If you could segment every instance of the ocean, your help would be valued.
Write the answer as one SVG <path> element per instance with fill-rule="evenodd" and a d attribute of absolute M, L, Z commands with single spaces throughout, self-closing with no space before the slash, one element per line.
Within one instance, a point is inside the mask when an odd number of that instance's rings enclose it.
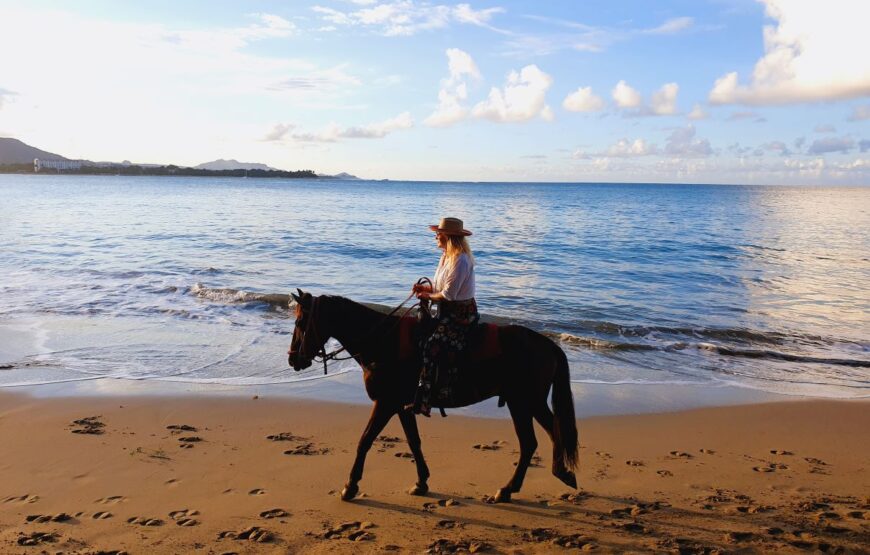
<path fill-rule="evenodd" d="M 0 388 L 115 378 L 156 382 L 263 386 L 318 380 L 359 372 L 353 361 L 337 363 L 326 378 L 318 366 L 296 373 L 285 364 L 294 319 L 285 309 L 262 301 L 260 295 L 301 289 L 391 307 L 403 300 L 418 277 L 432 275 L 440 255 L 428 226 L 447 214 L 465 220 L 476 259 L 477 299 L 482 314 L 496 321 L 520 323 L 550 336 L 566 350 L 575 384 L 734 386 L 778 394 L 857 399 L 870 395 L 870 188 L 624 184 L 443 183 L 432 182 L 21 175 L 0 176 Z"/>

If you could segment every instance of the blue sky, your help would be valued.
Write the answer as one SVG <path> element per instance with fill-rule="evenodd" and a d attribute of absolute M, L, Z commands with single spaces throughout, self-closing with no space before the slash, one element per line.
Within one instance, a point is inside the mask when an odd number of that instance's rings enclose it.
<path fill-rule="evenodd" d="M 192 165 L 222 157 L 329 173 L 344 171 L 371 178 L 494 181 L 608 181 L 804 184 L 870 184 L 870 63 L 869 4 L 861 0 L 805 1 L 801 0 L 611 1 L 446 3 L 417 1 L 325 0 L 282 2 L 4 2 L 0 2 L 0 133 L 69 157 Z"/>

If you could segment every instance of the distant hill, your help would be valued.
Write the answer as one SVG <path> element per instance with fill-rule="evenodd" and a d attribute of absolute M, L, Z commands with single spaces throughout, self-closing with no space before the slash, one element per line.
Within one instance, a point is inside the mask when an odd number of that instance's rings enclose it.
<path fill-rule="evenodd" d="M 44 160 L 68 160 L 65 157 L 38 149 L 30 146 L 17 139 L 11 138 L 0 138 L 0 164 L 32 164 L 35 157 Z"/>
<path fill-rule="evenodd" d="M 360 180 L 361 178 L 345 172 L 342 172 L 334 175 L 322 174 L 317 174 L 318 177 L 325 178 L 337 179 L 342 180 Z"/>
<path fill-rule="evenodd" d="M 200 164 L 194 167 L 194 169 L 201 169 L 217 171 L 230 170 L 253 170 L 276 171 L 280 171 L 265 164 L 240 162 L 234 159 L 224 160 L 226 159 L 219 159 L 217 160 Z"/>

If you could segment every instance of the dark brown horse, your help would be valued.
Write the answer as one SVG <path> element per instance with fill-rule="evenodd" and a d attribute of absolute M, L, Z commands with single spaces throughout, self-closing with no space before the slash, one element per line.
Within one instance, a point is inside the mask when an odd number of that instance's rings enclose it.
<path fill-rule="evenodd" d="M 315 297 L 298 289 L 299 295 L 293 295 L 296 305 L 296 321 L 288 360 L 296 371 L 308 368 L 330 338 L 336 338 L 363 368 L 366 391 L 374 403 L 370 419 L 359 442 L 356 458 L 341 496 L 342 500 L 351 500 L 357 495 L 367 453 L 375 440 L 392 417 L 398 415 L 416 464 L 418 480 L 408 493 L 421 496 L 428 492 L 429 470 L 423 456 L 415 415 L 404 407 L 413 401 L 421 367 L 420 353 L 409 356 L 400 353 L 401 327 L 398 316 L 388 316 L 343 297 L 325 296 Z M 507 403 L 520 444 L 520 453 L 515 472 L 506 485 L 497 491 L 495 502 L 509 502 L 512 493 L 519 492 L 537 445 L 533 425 L 533 417 L 546 430 L 553 443 L 552 473 L 567 485 L 576 488 L 574 469 L 577 463 L 577 433 L 567 360 L 561 348 L 548 338 L 523 326 L 509 325 L 498 327 L 499 354 L 462 368 L 466 386 L 452 407 L 469 405 L 497 395 Z M 552 386 L 553 413 L 547 403 L 547 395 Z"/>

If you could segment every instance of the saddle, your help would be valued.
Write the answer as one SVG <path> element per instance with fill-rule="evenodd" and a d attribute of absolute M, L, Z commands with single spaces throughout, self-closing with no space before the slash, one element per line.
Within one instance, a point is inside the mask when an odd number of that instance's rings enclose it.
<path fill-rule="evenodd" d="M 461 356 L 463 364 L 478 362 L 501 355 L 498 326 L 494 324 L 480 323 L 471 327 L 468 333 L 468 344 Z M 430 334 L 434 328 L 436 321 L 432 319 L 418 320 L 416 317 L 403 317 L 400 323 L 399 360 L 407 360 L 418 354 L 418 344 L 420 339 Z"/>

